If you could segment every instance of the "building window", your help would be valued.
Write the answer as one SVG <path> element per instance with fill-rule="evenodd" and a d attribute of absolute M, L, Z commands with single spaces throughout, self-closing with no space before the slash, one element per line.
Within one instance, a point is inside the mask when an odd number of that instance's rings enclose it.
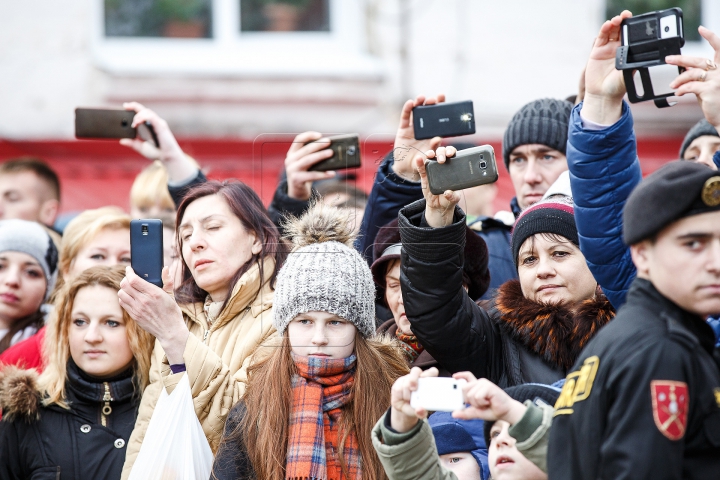
<path fill-rule="evenodd" d="M 702 23 L 702 16 L 703 10 L 702 6 L 703 0 L 607 0 L 606 7 L 606 18 L 611 18 L 624 10 L 629 10 L 635 15 L 639 15 L 644 13 L 676 7 L 682 8 L 683 13 L 683 23 L 686 41 L 700 41 L 701 38 L 698 32 L 698 28 Z"/>
<path fill-rule="evenodd" d="M 329 0 L 240 0 L 240 32 L 330 32 Z"/>
<path fill-rule="evenodd" d="M 212 38 L 212 26 L 211 22 L 212 14 L 211 0 L 104 0 L 104 24 L 106 37 L 155 37 L 178 38 Z"/>

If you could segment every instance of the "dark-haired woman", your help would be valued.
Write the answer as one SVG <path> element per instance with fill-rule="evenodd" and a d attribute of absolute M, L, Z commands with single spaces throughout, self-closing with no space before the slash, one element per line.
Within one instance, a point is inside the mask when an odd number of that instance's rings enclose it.
<path fill-rule="evenodd" d="M 129 267 L 119 295 L 120 303 L 140 325 L 157 338 L 151 369 L 151 383 L 144 392 L 136 425 L 130 440 L 123 478 L 127 478 L 139 451 L 154 408 L 163 388 L 171 393 L 183 374 L 187 374 L 197 415 L 213 451 L 217 449 L 228 411 L 244 395 L 247 369 L 251 362 L 273 349 L 263 348 L 275 334 L 270 315 L 276 274 L 286 254 L 280 236 L 257 195 L 249 186 L 236 181 L 204 183 L 190 190 L 181 203 L 177 213 L 178 243 L 183 261 L 182 283 L 174 291 L 175 299 L 163 290 L 141 279 Z M 166 289 L 172 293 L 168 269 L 163 272 Z"/>
<path fill-rule="evenodd" d="M 465 243 L 465 215 L 456 205 L 459 199 L 458 193 L 449 191 L 441 195 L 434 195 L 424 188 L 425 199 L 407 206 L 400 212 L 399 223 L 403 246 L 400 278 L 405 309 L 413 332 L 428 352 L 451 373 L 468 370 L 503 387 L 527 383 L 551 384 L 566 377 L 582 349 L 601 327 L 613 318 L 614 310 L 599 288 L 580 250 L 572 199 L 565 195 L 554 195 L 525 209 L 516 220 L 511 239 L 511 252 L 519 279 L 506 282 L 499 288 L 489 312 L 478 306 L 465 293 L 462 285 L 463 247 Z M 446 156 L 446 147 L 440 147 L 437 152 L 428 152 L 429 158 L 437 157 L 442 164 Z M 424 187 L 428 184 L 424 164 L 420 161 L 416 164 Z M 451 157 L 454 149 L 447 147 Z"/>

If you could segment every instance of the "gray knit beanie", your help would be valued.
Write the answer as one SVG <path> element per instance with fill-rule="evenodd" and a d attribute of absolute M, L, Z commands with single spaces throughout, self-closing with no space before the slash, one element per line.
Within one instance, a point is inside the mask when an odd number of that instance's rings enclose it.
<path fill-rule="evenodd" d="M 573 106 L 569 101 L 546 98 L 531 102 L 522 107 L 512 118 L 505 132 L 503 142 L 503 158 L 505 165 L 509 170 L 510 153 L 518 146 L 529 144 L 542 144 L 565 154 L 569 121 Z"/>
<path fill-rule="evenodd" d="M 696 138 L 707 135 L 720 137 L 718 131 L 704 118 L 699 121 L 689 130 L 684 139 L 680 149 L 680 159 L 683 159 L 685 151 Z"/>
<path fill-rule="evenodd" d="M 52 239 L 45 229 L 39 224 L 35 222 L 17 219 L 0 220 L 0 252 L 13 251 L 28 254 L 36 260 L 44 272 L 47 282 L 46 299 L 54 287 L 57 277 L 58 252 Z"/>
<path fill-rule="evenodd" d="M 372 336 L 375 330 L 374 313 L 375 285 L 368 264 L 352 246 L 354 238 L 346 211 L 318 203 L 297 219 L 291 219 L 284 228 L 295 244 L 292 251 L 278 274 L 273 303 L 273 324 L 282 336 L 293 317 L 311 311 L 320 311 L 334 314 L 354 324 L 364 337 Z"/>

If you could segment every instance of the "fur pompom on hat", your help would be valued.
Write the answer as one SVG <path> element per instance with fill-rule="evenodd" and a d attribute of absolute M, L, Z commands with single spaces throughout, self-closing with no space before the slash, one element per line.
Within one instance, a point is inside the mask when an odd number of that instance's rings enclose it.
<path fill-rule="evenodd" d="M 312 311 L 328 312 L 343 318 L 354 324 L 364 337 L 371 337 L 375 330 L 374 310 L 375 286 L 368 264 L 353 247 L 355 236 L 346 211 L 316 202 L 302 217 L 288 219 L 284 228 L 294 247 L 277 276 L 273 306 L 273 324 L 280 334 L 284 334 L 290 321 L 298 315 Z"/>

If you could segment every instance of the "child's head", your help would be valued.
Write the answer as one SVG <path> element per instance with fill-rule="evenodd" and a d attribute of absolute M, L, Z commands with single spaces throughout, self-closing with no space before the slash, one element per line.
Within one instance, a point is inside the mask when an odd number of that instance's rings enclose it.
<path fill-rule="evenodd" d="M 287 229 L 291 234 L 294 247 L 278 275 L 273 306 L 274 324 L 280 334 L 288 336 L 294 354 L 305 356 L 317 355 L 335 358 L 345 358 L 353 353 L 355 333 L 359 332 L 366 339 L 374 334 L 374 308 L 375 288 L 368 265 L 352 246 L 354 236 L 346 215 L 336 208 L 317 203 L 304 216 L 289 223 Z"/>
<path fill-rule="evenodd" d="M 135 179 L 130 192 L 130 209 L 132 218 L 136 219 L 143 218 L 159 218 L 163 215 L 173 215 L 175 212 L 175 205 L 168 189 L 168 175 L 165 167 L 160 161 L 155 161 L 143 169 Z"/>
<path fill-rule="evenodd" d="M 547 480 L 547 475 L 518 451 L 515 439 L 508 434 L 510 425 L 505 421 L 499 420 L 495 422 L 485 422 L 484 430 L 486 442 L 488 446 L 488 460 L 492 480 Z M 560 393 L 560 389 L 553 386 L 529 383 L 506 388 L 505 392 L 512 398 L 520 402 L 528 400 L 535 402 L 539 401 L 551 406 L 555 404 Z"/>
<path fill-rule="evenodd" d="M 83 371 L 90 376 L 99 379 L 111 378 L 132 367 L 140 393 L 149 382 L 150 358 L 154 343 L 153 337 L 142 329 L 118 304 L 117 293 L 124 275 L 124 266 L 107 267 L 97 266 L 86 270 L 64 285 L 57 297 L 53 321 L 49 323 L 44 349 L 47 367 L 41 378 L 41 382 L 48 396 L 46 404 L 54 403 L 65 404 L 64 386 L 67 376 L 67 365 L 70 359 Z"/>
<path fill-rule="evenodd" d="M 428 422 L 432 430 L 439 456 L 444 467 L 454 473 L 459 480 L 479 480 L 489 478 L 487 448 L 485 443 L 482 420 L 460 420 L 453 418 L 450 412 L 437 412 L 429 417 Z"/>

